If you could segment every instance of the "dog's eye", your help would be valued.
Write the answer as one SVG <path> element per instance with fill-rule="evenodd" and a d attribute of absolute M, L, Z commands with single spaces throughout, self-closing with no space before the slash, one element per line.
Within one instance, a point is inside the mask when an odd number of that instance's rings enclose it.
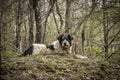
<path fill-rule="evenodd" d="M 63 34 L 59 36 L 58 39 L 58 40 L 62 40 L 63 38 Z"/>
<path fill-rule="evenodd" d="M 69 40 L 73 40 L 73 37 L 69 34 L 68 33 L 68 38 Z"/>

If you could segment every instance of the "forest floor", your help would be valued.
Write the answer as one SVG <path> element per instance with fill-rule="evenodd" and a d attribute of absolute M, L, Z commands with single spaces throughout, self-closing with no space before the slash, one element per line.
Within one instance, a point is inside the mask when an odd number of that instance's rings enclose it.
<path fill-rule="evenodd" d="M 0 68 L 1 74 L 1 80 L 120 80 L 120 57 L 118 57 L 115 59 L 109 62 L 104 60 L 105 59 L 100 59 L 96 58 L 92 59 L 91 58 L 85 59 L 81 59 L 74 56 L 66 55 L 46 55 L 27 56 L 25 57 L 18 57 L 18 54 L 13 52 L 7 51 L 3 51 L 1 55 L 1 70 Z"/>

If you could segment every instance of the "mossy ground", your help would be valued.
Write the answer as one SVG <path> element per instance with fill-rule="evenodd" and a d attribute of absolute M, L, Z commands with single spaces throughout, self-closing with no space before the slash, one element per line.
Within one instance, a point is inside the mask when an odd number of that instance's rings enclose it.
<path fill-rule="evenodd" d="M 9 51 L 3 51 L 1 55 L 1 80 L 120 80 L 120 69 L 119 58 L 117 63 L 110 63 L 102 59 L 89 59 L 91 58 L 86 59 L 82 59 L 76 58 L 72 55 L 61 55 L 55 54 L 43 55 L 41 54 L 33 56 L 19 57 L 18 58 L 18 53 L 13 52 Z"/>

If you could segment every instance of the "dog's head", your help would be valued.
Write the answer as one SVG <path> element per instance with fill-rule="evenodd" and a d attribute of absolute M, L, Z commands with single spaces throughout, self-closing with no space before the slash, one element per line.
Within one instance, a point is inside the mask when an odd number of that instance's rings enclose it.
<path fill-rule="evenodd" d="M 73 38 L 71 35 L 72 34 L 61 34 L 58 38 L 60 45 L 62 49 L 67 49 L 71 47 L 71 45 Z"/>

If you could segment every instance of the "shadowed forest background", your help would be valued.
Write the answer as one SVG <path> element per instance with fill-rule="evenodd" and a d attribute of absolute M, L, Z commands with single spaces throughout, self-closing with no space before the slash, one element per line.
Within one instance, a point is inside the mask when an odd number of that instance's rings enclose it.
<path fill-rule="evenodd" d="M 32 62 L 34 66 L 34 64 L 42 66 L 49 66 L 47 67 L 41 67 L 37 68 L 40 70 L 44 68 L 45 71 L 47 68 L 53 69 L 53 67 L 57 66 L 57 70 L 56 72 L 56 67 L 54 73 L 58 73 L 55 75 L 50 75 L 52 76 L 45 75 L 43 72 L 44 77 L 40 78 L 35 74 L 35 72 L 25 73 L 28 74 L 32 74 L 32 77 L 27 77 L 28 75 L 24 78 L 30 80 L 35 79 L 54 80 L 56 79 L 65 80 L 68 78 L 68 80 L 79 80 L 79 78 L 81 78 L 80 80 L 119 80 L 120 78 L 120 23 L 120 1 L 118 0 L 0 0 L 0 36 L 1 42 L 0 46 L 2 59 L 2 64 L 3 64 L 1 69 L 2 73 L 2 77 L 8 74 L 7 78 L 3 77 L 3 79 L 13 80 L 10 76 L 11 73 L 14 74 L 14 71 L 21 69 L 21 67 L 18 69 L 17 67 L 13 67 L 18 63 L 22 64 L 28 62 Z M 42 55 L 39 56 L 40 60 L 39 61 L 37 56 L 32 58 L 30 57 L 25 58 L 25 60 L 24 60 L 20 58 L 13 59 L 20 53 L 25 51 L 28 47 L 32 45 L 32 43 L 43 43 L 47 45 L 51 43 L 57 39 L 57 36 L 65 32 L 70 33 L 72 34 L 74 38 L 73 43 L 73 54 L 78 54 L 87 56 L 90 58 L 89 62 L 85 62 L 78 59 L 74 59 L 71 57 L 66 56 L 68 57 L 63 56 L 63 58 L 57 55 L 53 55 L 48 57 L 52 61 L 54 60 L 56 64 L 50 63 L 49 64 L 51 65 L 45 64 L 40 64 L 36 63 L 36 59 L 38 62 L 45 61 L 42 59 L 46 57 Z M 66 69 L 62 71 L 62 68 L 56 65 L 60 65 L 57 61 L 61 61 L 61 59 L 64 60 L 62 64 L 67 64 L 67 61 L 73 62 L 74 66 L 69 65 L 69 64 L 66 66 L 71 66 L 69 69 Z M 79 72 L 82 73 L 80 77 L 78 74 L 80 73 L 77 73 L 79 70 L 74 72 L 74 70 L 78 65 L 77 66 L 78 63 L 82 65 L 87 69 L 83 71 Z M 92 69 L 96 66 L 93 67 L 92 65 L 96 65 L 98 70 L 93 71 L 95 75 L 91 74 L 89 75 L 91 76 L 84 76 L 88 74 L 89 74 L 87 70 Z M 25 69 L 27 70 L 26 66 L 27 67 L 30 64 L 24 64 Z M 7 62 L 7 58 L 9 62 L 12 58 L 13 63 Z M 101 69 L 104 69 L 99 71 L 97 66 Z M 74 77 L 68 77 L 72 75 L 73 75 L 73 74 L 75 75 Z M 101 64 L 99 65 L 98 66 L 97 64 L 97 61 Z M 69 74 L 66 74 L 67 72 L 63 72 L 67 70 L 68 72 Z M 33 69 L 33 67 L 29 67 L 29 69 Z M 86 65 L 90 66 L 88 69 Z M 14 77 L 13 78 L 17 80 L 17 79 L 18 78 Z M 56 60 L 57 57 L 60 60 Z M 14 68 L 13 72 L 11 68 Z M 82 67 L 78 67 L 77 69 L 81 68 Z M 15 65 L 14 64 L 14 60 L 15 62 L 16 60 Z M 48 62 L 50 61 L 47 58 Z M 9 71 L 12 71 L 12 72 L 9 73 Z M 73 73 L 71 72 L 68 71 L 73 71 Z M 8 64 L 10 65 L 12 66 L 8 66 Z M 35 58 L 34 60 L 32 59 Z M 21 61 L 23 62 L 18 62 Z M 116 70 L 113 69 L 115 68 Z M 25 75 L 20 75 L 23 76 Z"/>

